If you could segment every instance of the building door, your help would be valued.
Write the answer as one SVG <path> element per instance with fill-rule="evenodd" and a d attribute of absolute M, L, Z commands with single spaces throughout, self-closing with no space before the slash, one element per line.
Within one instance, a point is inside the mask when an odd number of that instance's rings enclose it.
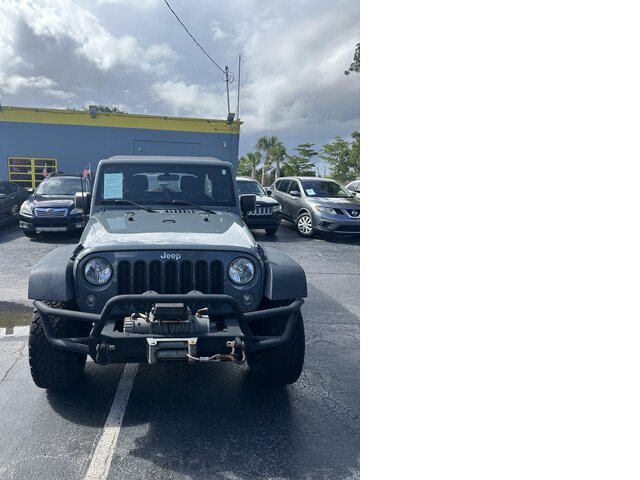
<path fill-rule="evenodd" d="M 8 157 L 8 171 L 9 181 L 16 183 L 24 188 L 36 188 L 46 176 L 52 173 L 57 173 L 57 159 L 53 158 L 19 157 Z"/>

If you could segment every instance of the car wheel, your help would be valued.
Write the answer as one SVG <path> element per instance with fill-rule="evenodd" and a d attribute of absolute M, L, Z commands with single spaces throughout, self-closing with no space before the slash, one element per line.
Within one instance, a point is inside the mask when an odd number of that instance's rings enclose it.
<path fill-rule="evenodd" d="M 37 234 L 34 232 L 26 230 L 22 230 L 25 236 L 29 238 L 33 238 L 36 237 Z"/>
<path fill-rule="evenodd" d="M 311 215 L 306 212 L 302 212 L 298 217 L 296 224 L 297 230 L 300 235 L 307 238 L 313 236 L 313 224 Z"/>
<path fill-rule="evenodd" d="M 265 230 L 267 235 L 271 236 L 276 234 L 278 227 L 273 228 L 273 227 L 271 228 L 266 228 Z"/>
<path fill-rule="evenodd" d="M 67 351 L 56 348 L 51 345 L 46 337 L 42 323 L 40 311 L 36 308 L 33 313 L 29 341 L 29 361 L 31 373 L 34 382 L 38 387 L 56 391 L 68 390 L 80 382 L 83 376 L 87 355 Z M 57 317 L 50 317 L 53 331 L 56 337 L 63 337 L 84 336 L 88 334 L 87 325 Z M 63 308 L 64 304 L 60 302 L 44 302 L 50 306 L 56 308 Z"/>
<path fill-rule="evenodd" d="M 281 346 L 247 354 L 247 360 L 251 375 L 260 383 L 272 386 L 283 386 L 296 382 L 301 374 L 304 362 L 305 350 L 305 337 L 303 319 L 300 310 L 291 314 L 296 323 L 289 341 Z M 283 334 L 289 316 L 280 316 L 261 320 L 252 328 L 253 334 L 270 336 Z"/>

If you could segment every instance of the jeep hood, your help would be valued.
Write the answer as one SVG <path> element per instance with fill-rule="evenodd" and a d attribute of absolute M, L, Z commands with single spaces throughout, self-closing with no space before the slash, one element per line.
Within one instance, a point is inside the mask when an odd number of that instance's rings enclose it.
<path fill-rule="evenodd" d="M 202 212 L 155 212 L 111 210 L 92 214 L 80 240 L 85 250 L 125 250 L 129 248 L 136 249 L 214 249 L 219 248 L 227 250 L 255 249 L 256 243 L 248 228 L 235 214 L 224 212 L 209 214 Z"/>

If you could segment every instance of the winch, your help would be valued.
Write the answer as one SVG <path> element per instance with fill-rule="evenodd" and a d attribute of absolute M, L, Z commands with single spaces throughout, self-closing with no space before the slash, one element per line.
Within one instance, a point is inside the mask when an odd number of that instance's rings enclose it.
<path fill-rule="evenodd" d="M 210 321 L 209 315 L 204 313 L 207 309 L 199 310 L 194 314 L 190 308 L 182 303 L 157 303 L 152 305 L 150 312 L 146 313 L 134 313 L 124 319 L 123 332 L 128 333 L 178 336 L 181 335 L 195 335 L 215 332 L 219 330 L 219 326 L 214 322 Z"/>

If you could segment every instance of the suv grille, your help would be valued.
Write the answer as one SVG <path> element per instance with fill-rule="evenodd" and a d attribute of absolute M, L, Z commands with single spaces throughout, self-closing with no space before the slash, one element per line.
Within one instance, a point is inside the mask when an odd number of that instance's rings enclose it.
<path fill-rule="evenodd" d="M 40 217 L 65 217 L 68 211 L 67 208 L 49 208 L 39 207 L 34 209 L 35 213 L 35 216 Z"/>
<path fill-rule="evenodd" d="M 203 293 L 223 293 L 224 280 L 222 262 L 217 260 L 209 262 L 202 260 L 196 262 L 186 261 L 179 262 L 173 261 L 162 262 L 158 260 L 147 262 L 140 260 L 133 262 L 122 260 L 117 263 L 118 294 L 139 294 L 149 290 L 153 290 L 162 294 L 183 294 L 193 290 L 197 290 Z"/>

